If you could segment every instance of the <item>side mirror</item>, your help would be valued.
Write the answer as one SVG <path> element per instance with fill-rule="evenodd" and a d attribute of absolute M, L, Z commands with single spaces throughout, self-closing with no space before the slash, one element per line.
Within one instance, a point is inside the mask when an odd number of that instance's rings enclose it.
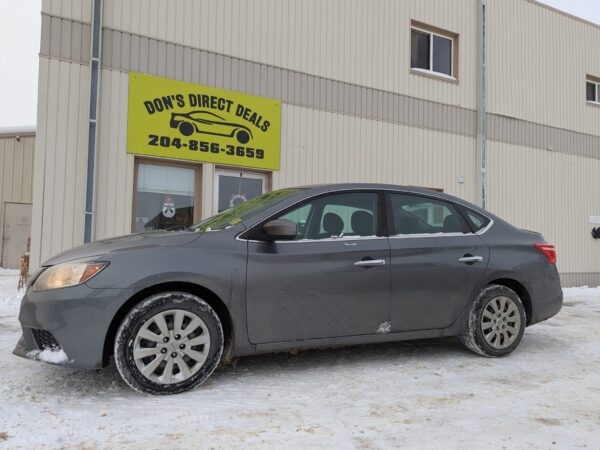
<path fill-rule="evenodd" d="M 283 240 L 292 240 L 296 238 L 297 234 L 297 223 L 287 220 L 273 220 L 263 225 L 263 231 L 264 235 L 268 241 Z"/>

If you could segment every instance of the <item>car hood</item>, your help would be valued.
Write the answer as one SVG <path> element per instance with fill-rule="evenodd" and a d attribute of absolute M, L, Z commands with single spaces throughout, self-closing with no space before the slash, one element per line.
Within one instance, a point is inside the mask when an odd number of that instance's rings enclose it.
<path fill-rule="evenodd" d="M 144 248 L 159 247 L 168 247 L 188 245 L 192 243 L 200 237 L 203 233 L 195 232 L 186 232 L 178 231 L 174 232 L 158 231 L 126 235 L 98 241 L 77 247 L 54 256 L 44 263 L 43 266 L 49 266 L 80 259 L 107 255 L 123 251 L 135 250 Z"/>

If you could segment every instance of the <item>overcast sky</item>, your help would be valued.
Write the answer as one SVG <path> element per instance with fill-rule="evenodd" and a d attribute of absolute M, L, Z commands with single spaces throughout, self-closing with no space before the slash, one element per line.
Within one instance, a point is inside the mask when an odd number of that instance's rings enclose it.
<path fill-rule="evenodd" d="M 40 34 L 40 18 L 41 0 L 0 0 L 0 128 L 5 127 L 35 125 L 36 121 L 37 91 L 38 59 Z M 543 0 L 543 2 L 555 7 L 593 22 L 600 24 L 600 0 Z"/>

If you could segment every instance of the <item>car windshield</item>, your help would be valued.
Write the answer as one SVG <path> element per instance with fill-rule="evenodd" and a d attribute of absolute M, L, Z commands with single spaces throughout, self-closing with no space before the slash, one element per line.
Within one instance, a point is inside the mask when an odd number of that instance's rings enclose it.
<path fill-rule="evenodd" d="M 195 225 L 189 226 L 189 230 L 198 232 L 223 230 L 235 225 L 288 198 L 294 195 L 302 189 L 296 188 L 289 188 L 275 191 L 265 194 L 208 218 Z"/>

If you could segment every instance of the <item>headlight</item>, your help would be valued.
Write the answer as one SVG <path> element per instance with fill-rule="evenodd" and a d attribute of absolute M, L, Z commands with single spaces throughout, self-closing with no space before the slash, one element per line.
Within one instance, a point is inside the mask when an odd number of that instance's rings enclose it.
<path fill-rule="evenodd" d="M 104 262 L 100 263 L 65 263 L 54 266 L 47 269 L 34 281 L 33 288 L 34 291 L 41 291 L 61 288 L 73 286 L 83 283 L 90 279 L 104 269 L 109 263 Z"/>

